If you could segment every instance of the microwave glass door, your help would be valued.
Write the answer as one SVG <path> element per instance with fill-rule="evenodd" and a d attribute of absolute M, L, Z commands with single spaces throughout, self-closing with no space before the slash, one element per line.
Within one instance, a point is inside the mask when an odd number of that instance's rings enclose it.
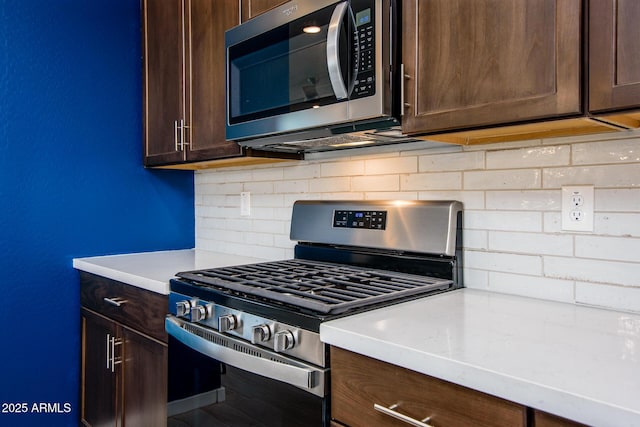
<path fill-rule="evenodd" d="M 357 73 L 358 45 L 355 29 L 355 18 L 346 1 L 324 8 L 252 38 L 247 39 L 228 48 L 228 120 L 231 125 L 346 101 L 352 91 Z"/>

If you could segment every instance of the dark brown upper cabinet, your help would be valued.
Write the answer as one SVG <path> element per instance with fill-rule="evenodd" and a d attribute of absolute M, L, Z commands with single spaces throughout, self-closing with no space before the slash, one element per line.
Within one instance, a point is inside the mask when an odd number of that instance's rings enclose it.
<path fill-rule="evenodd" d="M 403 2 L 403 60 L 405 77 L 403 131 L 409 134 L 446 132 L 472 128 L 480 128 L 543 119 L 582 115 L 581 88 L 582 0 L 408 0 Z"/>
<path fill-rule="evenodd" d="M 640 0 L 591 0 L 589 4 L 589 109 L 592 113 L 609 112 L 619 110 L 640 109 Z"/>
<path fill-rule="evenodd" d="M 243 155 L 241 149 L 236 143 L 225 140 L 225 100 L 224 31 L 239 23 L 239 5 L 237 0 L 144 0 L 143 7 L 144 72 L 145 166 L 153 166 L 230 157 Z"/>
<path fill-rule="evenodd" d="M 241 5 L 242 23 L 254 17 L 271 9 L 287 2 L 289 0 L 241 0 Z"/>
<path fill-rule="evenodd" d="M 301 159 L 302 155 L 291 153 L 273 153 L 243 148 L 233 141 L 227 141 L 225 136 L 226 108 L 225 31 L 240 23 L 240 0 L 143 0 L 144 90 L 143 96 L 144 116 L 144 166 L 180 169 L 198 169 L 231 165 L 248 165 Z M 257 6 L 265 7 L 267 1 L 259 1 Z"/>

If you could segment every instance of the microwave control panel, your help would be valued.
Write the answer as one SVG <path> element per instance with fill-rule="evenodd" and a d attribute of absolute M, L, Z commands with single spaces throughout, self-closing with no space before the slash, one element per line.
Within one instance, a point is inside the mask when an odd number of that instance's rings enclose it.
<path fill-rule="evenodd" d="M 355 10 L 356 31 L 359 47 L 358 60 L 358 72 L 351 97 L 353 99 L 361 98 L 375 94 L 375 44 L 374 15 L 373 8 L 368 7 L 361 10 Z"/>
<path fill-rule="evenodd" d="M 336 210 L 334 213 L 334 217 L 333 226 L 339 228 L 348 228 L 369 229 L 382 230 L 386 229 L 386 225 L 387 211 L 363 211 L 341 210 Z"/>

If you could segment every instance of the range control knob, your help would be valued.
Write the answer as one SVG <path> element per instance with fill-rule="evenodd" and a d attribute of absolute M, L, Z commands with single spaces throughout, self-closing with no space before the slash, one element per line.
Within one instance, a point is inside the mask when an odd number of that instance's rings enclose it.
<path fill-rule="evenodd" d="M 274 349 L 276 352 L 280 352 L 291 349 L 295 346 L 295 338 L 292 332 L 287 330 L 283 330 L 276 333 L 274 337 Z"/>
<path fill-rule="evenodd" d="M 234 330 L 238 325 L 238 323 L 235 315 L 230 314 L 228 315 L 224 315 L 219 317 L 218 322 L 218 328 L 219 332 L 224 332 Z"/>
<path fill-rule="evenodd" d="M 179 317 L 185 317 L 190 313 L 191 307 L 191 302 L 189 301 L 180 301 L 176 303 L 176 315 Z"/>
<path fill-rule="evenodd" d="M 268 341 L 271 337 L 271 330 L 269 325 L 263 324 L 262 325 L 254 326 L 252 329 L 252 338 L 251 340 L 252 344 L 256 344 Z"/>
<path fill-rule="evenodd" d="M 210 304 L 205 305 L 195 305 L 191 307 L 190 314 L 190 321 L 195 322 L 199 322 L 207 319 L 212 316 L 212 312 L 213 306 Z"/>

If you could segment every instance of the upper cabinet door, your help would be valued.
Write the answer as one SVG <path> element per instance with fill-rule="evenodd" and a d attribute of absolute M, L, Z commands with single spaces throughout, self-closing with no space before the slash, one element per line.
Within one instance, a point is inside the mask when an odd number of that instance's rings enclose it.
<path fill-rule="evenodd" d="M 189 139 L 186 157 L 188 161 L 207 160 L 241 155 L 241 147 L 234 142 L 226 140 L 225 133 L 226 112 L 225 55 L 225 31 L 230 28 L 239 24 L 239 7 L 238 0 L 190 0 L 186 22 L 189 27 L 187 44 L 189 55 L 187 56 L 188 88 L 187 96 L 189 109 L 187 117 Z"/>
<path fill-rule="evenodd" d="M 589 4 L 589 111 L 594 112 L 600 112 L 640 108 L 640 0 L 591 0 Z"/>
<path fill-rule="evenodd" d="M 270 9 L 285 3 L 289 0 L 241 0 L 242 14 L 242 23 L 260 14 L 265 12 Z"/>
<path fill-rule="evenodd" d="M 410 134 L 464 129 L 581 114 L 581 0 L 405 0 L 403 4 L 403 57 L 405 80 L 403 131 Z"/>
<path fill-rule="evenodd" d="M 178 131 L 176 122 L 184 117 L 185 100 L 183 94 L 183 54 L 183 2 L 179 0 L 145 0 L 143 4 L 144 72 L 144 124 L 145 164 L 152 165 L 176 162 L 183 159 L 183 152 L 176 150 Z"/>

